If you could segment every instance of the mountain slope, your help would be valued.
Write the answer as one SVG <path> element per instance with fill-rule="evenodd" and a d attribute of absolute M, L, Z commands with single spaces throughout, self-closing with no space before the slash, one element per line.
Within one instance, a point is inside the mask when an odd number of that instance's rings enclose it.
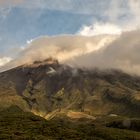
<path fill-rule="evenodd" d="M 127 74 L 120 71 L 112 70 L 105 71 L 97 70 L 89 70 L 85 69 L 73 68 L 69 66 L 59 64 L 57 60 L 49 59 L 43 61 L 37 61 L 32 64 L 26 65 L 21 66 L 2 73 L 0 73 L 0 108 L 6 108 L 12 105 L 16 105 L 25 111 L 29 111 L 48 119 L 64 114 L 69 116 L 70 112 L 79 113 L 77 112 L 82 112 L 82 116 L 90 115 L 92 117 L 115 114 L 115 115 L 119 115 L 135 117 L 140 117 L 140 111 L 139 113 L 140 103 L 140 77 L 132 76 Z"/>
<path fill-rule="evenodd" d="M 57 139 L 66 140 L 98 140 L 117 140 L 115 139 L 124 140 L 140 140 L 140 132 L 139 134 L 140 128 L 140 120 L 138 119 L 132 120 L 130 129 L 130 131 L 128 127 L 120 128 L 118 127 L 122 125 L 119 123 L 127 120 L 124 118 L 119 118 L 105 117 L 101 119 L 96 120 L 96 121 L 85 119 L 73 120 L 66 118 L 56 118 L 48 121 L 42 118 L 31 113 L 22 111 L 19 107 L 15 106 L 10 106 L 12 107 L 0 111 L 0 139 L 5 140 L 3 139 L 9 140 L 7 139 L 14 140 L 47 140 L 59 140 Z M 132 130 L 135 125 L 137 129 Z M 115 125 L 115 123 L 120 124 L 119 126 Z"/>

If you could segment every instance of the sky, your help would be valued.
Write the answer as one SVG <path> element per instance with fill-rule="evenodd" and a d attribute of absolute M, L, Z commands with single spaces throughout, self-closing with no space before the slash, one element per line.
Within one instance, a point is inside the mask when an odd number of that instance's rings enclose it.
<path fill-rule="evenodd" d="M 68 34 L 76 34 L 84 26 L 91 26 L 95 24 L 93 23 L 99 22 L 108 23 L 115 23 L 122 26 L 132 16 L 129 12 L 127 4 L 127 0 L 115 0 L 116 1 L 120 1 L 121 6 L 118 4 L 119 2 L 114 2 L 114 0 L 54 0 L 0 0 L 0 46 L 1 56 L 7 55 L 8 51 L 12 51 L 16 48 L 23 47 L 26 43 L 29 40 L 45 35 L 51 36 L 55 35 Z M 121 13 L 120 11 L 121 7 L 123 9 Z M 117 9 L 119 6 L 119 10 Z M 124 18 L 124 20 L 121 19 Z"/>
<path fill-rule="evenodd" d="M 34 48 L 41 48 L 42 41 L 41 43 L 40 41 L 42 37 L 45 44 L 44 37 L 46 41 L 56 38 L 57 42 L 62 42 L 58 39 L 68 36 L 68 43 L 73 37 L 82 36 L 82 38 L 78 37 L 78 40 L 87 40 L 82 49 L 91 50 L 90 52 L 97 51 L 95 46 L 92 40 L 97 40 L 89 37 L 100 36 L 98 40 L 97 46 L 103 43 L 104 45 L 108 44 L 105 39 L 110 43 L 114 42 L 114 38 L 118 39 L 121 35 L 121 37 L 128 32 L 139 29 L 140 21 L 139 15 L 140 11 L 140 0 L 0 0 L 0 67 L 12 60 L 17 59 L 25 53 L 27 54 L 28 47 L 32 49 L 33 44 L 39 40 L 38 46 Z M 60 48 L 64 45 L 65 46 L 72 46 L 73 49 L 75 45 L 71 45 L 64 43 L 53 43 L 51 40 L 51 45 L 49 42 L 49 52 L 53 48 L 54 44 Z M 77 44 L 77 40 L 74 39 L 75 44 Z M 37 50 L 33 49 L 35 52 L 39 52 Z M 78 51 L 77 55 L 81 55 Z M 87 38 L 89 39 L 83 39 L 83 37 Z M 83 45 L 79 43 L 80 44 L 80 48 Z M 69 54 L 72 58 L 74 56 Z M 88 53 L 90 51 L 84 51 Z M 57 44 L 60 44 L 59 47 Z M 106 35 L 106 37 L 103 36 Z"/>

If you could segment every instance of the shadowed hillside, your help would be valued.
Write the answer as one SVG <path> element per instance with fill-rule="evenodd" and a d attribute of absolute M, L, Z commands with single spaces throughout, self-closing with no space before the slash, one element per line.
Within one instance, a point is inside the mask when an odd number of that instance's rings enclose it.
<path fill-rule="evenodd" d="M 12 105 L 16 105 L 25 111 L 30 111 L 47 119 L 51 118 L 62 113 L 68 116 L 72 116 L 69 114 L 73 111 L 75 113 L 81 112 L 83 114 L 80 116 L 87 115 L 96 117 L 97 116 L 108 115 L 112 114 L 133 117 L 140 117 L 140 111 L 139 113 L 140 103 L 140 78 L 135 76 L 131 76 L 127 74 L 120 71 L 114 70 L 103 71 L 95 69 L 91 70 L 77 68 L 73 68 L 69 66 L 59 64 L 57 60 L 50 59 L 43 61 L 37 61 L 32 64 L 24 65 L 2 73 L 0 75 L 0 107 L 3 108 L 8 107 Z"/>

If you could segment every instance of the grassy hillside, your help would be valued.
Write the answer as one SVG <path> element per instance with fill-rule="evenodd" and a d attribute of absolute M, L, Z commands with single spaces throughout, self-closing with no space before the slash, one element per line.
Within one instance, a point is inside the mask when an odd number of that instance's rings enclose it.
<path fill-rule="evenodd" d="M 118 129 L 120 128 L 115 128 L 115 126 L 106 126 L 108 125 L 115 122 L 123 118 L 114 118 L 110 117 L 106 118 L 99 118 L 101 119 L 95 121 L 88 119 L 78 119 L 76 120 L 70 119 L 64 116 L 60 118 L 56 118 L 49 121 L 47 121 L 44 119 L 40 117 L 36 116 L 31 113 L 27 112 L 23 112 L 22 110 L 15 106 L 11 107 L 6 109 L 2 111 L 0 111 L 0 139 L 5 140 L 3 139 L 10 140 L 29 140 L 27 139 L 34 140 L 60 140 L 58 139 L 65 140 L 96 140 L 140 140 L 140 137 L 139 128 L 136 133 L 136 131 L 129 130 L 124 128 Z M 140 123 L 136 124 L 140 127 Z"/>

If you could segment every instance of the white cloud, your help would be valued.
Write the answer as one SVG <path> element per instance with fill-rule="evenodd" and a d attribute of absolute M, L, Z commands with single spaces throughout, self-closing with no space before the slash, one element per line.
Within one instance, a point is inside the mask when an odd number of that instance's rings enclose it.
<path fill-rule="evenodd" d="M 60 61 L 63 62 L 69 59 L 73 59 L 75 57 L 95 51 L 103 47 L 107 44 L 108 44 L 114 40 L 115 36 L 101 36 L 91 37 L 73 36 L 59 36 L 57 37 L 42 37 L 31 42 L 22 54 L 22 57 L 26 59 L 23 60 L 30 62 L 31 62 L 37 59 L 45 59 L 46 57 L 53 56 Z"/>
<path fill-rule="evenodd" d="M 29 41 L 28 39 L 26 43 L 28 44 L 31 44 L 33 40 L 34 39 L 30 39 Z"/>
<path fill-rule="evenodd" d="M 95 24 L 88 26 L 86 26 L 82 27 L 78 33 L 79 34 L 85 36 L 91 36 L 98 35 L 107 34 L 116 35 L 120 35 L 122 33 L 122 29 L 118 26 L 110 23 L 95 23 Z"/>
<path fill-rule="evenodd" d="M 101 48 L 100 50 L 95 52 L 90 52 L 92 53 L 81 56 L 78 57 L 73 60 L 68 60 L 70 61 L 66 63 L 75 63 L 80 66 L 83 67 L 87 67 L 89 68 L 96 67 L 104 69 L 104 68 L 109 69 L 118 69 L 122 70 L 126 72 L 140 75 L 140 45 L 139 47 L 140 41 L 140 37 L 139 39 L 140 34 L 140 30 L 136 30 L 138 31 L 131 31 L 122 33 L 122 35 L 113 42 L 105 47 L 104 49 Z"/>
<path fill-rule="evenodd" d="M 12 60 L 12 58 L 8 57 L 4 57 L 0 58 L 0 66 L 2 66 L 6 64 Z"/>
<path fill-rule="evenodd" d="M 86 54 L 91 54 L 89 53 L 97 51 L 106 46 L 118 37 L 116 36 L 111 36 L 107 35 L 99 36 L 88 37 L 80 36 L 76 35 L 78 36 L 73 35 L 75 36 L 65 36 L 47 37 L 41 37 L 32 41 L 29 45 L 28 43 L 27 46 L 24 50 L 19 53 L 17 58 L 9 63 L 9 64 L 2 69 L 1 70 L 1 71 L 4 70 L 28 63 L 32 63 L 34 61 L 39 60 L 43 60 L 49 57 L 54 57 L 59 60 L 60 63 L 64 63 L 69 60 L 75 59 L 77 57 L 82 56 Z"/>

